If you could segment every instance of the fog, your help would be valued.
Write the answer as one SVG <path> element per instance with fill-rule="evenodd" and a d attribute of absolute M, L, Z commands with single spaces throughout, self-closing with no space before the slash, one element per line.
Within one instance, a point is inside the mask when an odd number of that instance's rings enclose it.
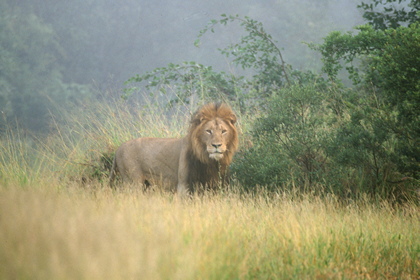
<path fill-rule="evenodd" d="M 84 74 L 67 77 L 70 82 L 85 83 L 95 82 L 100 85 L 112 84 L 116 86 L 135 74 L 140 74 L 171 63 L 180 63 L 184 61 L 193 61 L 225 71 L 234 71 L 233 65 L 216 49 L 224 47 L 238 39 L 243 30 L 236 24 L 229 24 L 225 27 L 216 28 L 215 33 L 208 33 L 203 37 L 201 46 L 197 48 L 193 44 L 200 30 L 212 19 L 219 19 L 221 14 L 237 14 L 250 17 L 263 23 L 266 29 L 278 43 L 283 52 L 286 62 L 300 69 L 310 69 L 319 67 L 319 58 L 301 42 L 318 42 L 332 30 L 351 30 L 353 26 L 363 23 L 361 13 L 357 8 L 359 1 L 349 0 L 299 0 L 295 1 L 277 0 L 252 1 L 248 0 L 213 1 L 191 0 L 119 1 L 98 1 L 46 1 L 36 7 L 36 13 L 42 17 L 50 24 L 57 27 L 58 37 L 66 42 L 71 31 L 82 31 L 84 40 L 67 42 L 75 48 L 65 66 Z"/>
<path fill-rule="evenodd" d="M 186 61 L 194 61 L 219 71 L 247 75 L 247 71 L 239 69 L 218 50 L 238 41 L 245 34 L 243 28 L 236 22 L 214 27 L 214 33 L 208 32 L 203 36 L 199 47 L 193 46 L 198 34 L 212 19 L 220 19 L 221 14 L 249 17 L 263 23 L 265 29 L 271 35 L 282 52 L 284 60 L 296 70 L 318 70 L 322 67 L 319 55 L 310 50 L 303 42 L 320 42 L 331 30 L 347 31 L 362 23 L 362 12 L 357 9 L 360 0 L 264 0 L 260 1 L 240 0 L 221 1 L 183 0 L 157 0 L 153 1 L 137 0 L 116 1 L 112 0 L 2 0 L 0 6 L 0 111 L 6 121 L 19 121 L 35 131 L 49 127 L 49 114 L 57 108 L 54 104 L 73 104 L 82 101 L 84 97 L 89 95 L 90 87 L 102 92 L 111 88 L 117 91 L 125 86 L 123 82 L 134 76 L 171 63 L 177 64 Z"/>

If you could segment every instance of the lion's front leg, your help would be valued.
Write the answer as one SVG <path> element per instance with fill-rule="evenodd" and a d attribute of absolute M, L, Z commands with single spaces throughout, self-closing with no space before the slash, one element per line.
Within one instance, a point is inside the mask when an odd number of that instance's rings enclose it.
<path fill-rule="evenodd" d="M 177 187 L 177 195 L 182 198 L 183 198 L 187 197 L 190 193 L 189 194 L 188 186 L 187 186 L 184 184 L 178 184 Z"/>
<path fill-rule="evenodd" d="M 187 197 L 190 193 L 188 178 L 189 174 L 189 166 L 187 156 L 187 151 L 185 147 L 183 147 L 180 153 L 178 169 L 177 195 L 180 197 Z"/>

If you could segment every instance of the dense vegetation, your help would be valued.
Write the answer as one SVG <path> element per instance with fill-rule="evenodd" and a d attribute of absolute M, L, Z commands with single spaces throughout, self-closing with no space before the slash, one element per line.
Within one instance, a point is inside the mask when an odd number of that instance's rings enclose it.
<path fill-rule="evenodd" d="M 291 187 L 297 185 L 306 190 L 321 189 L 331 191 L 344 197 L 357 197 L 361 192 L 402 201 L 415 194 L 420 174 L 419 156 L 420 122 L 420 57 L 415 54 L 420 53 L 420 27 L 417 14 L 393 12 L 394 16 L 371 12 L 372 6 L 363 4 L 369 24 L 357 27 L 358 34 L 335 32 L 330 33 L 321 44 L 309 44 L 311 48 L 319 52 L 322 56 L 324 75 L 308 72 L 296 71 L 284 61 L 281 50 L 261 23 L 246 17 L 222 15 L 221 19 L 212 21 L 200 32 L 196 46 L 208 31 L 214 32 L 214 26 L 238 22 L 247 33 L 239 41 L 219 51 L 237 65 L 252 70 L 252 76 L 247 78 L 215 71 L 211 68 L 190 61 L 180 65 L 171 64 L 166 67 L 130 79 L 128 83 L 148 81 L 146 88 L 153 92 L 172 92 L 175 97 L 170 103 L 188 103 L 197 94 L 201 100 L 223 99 L 235 105 L 241 113 L 259 115 L 246 137 L 252 143 L 251 147 L 244 148 L 237 157 L 233 167 L 236 178 L 246 188 L 264 185 L 274 189 Z M 347 70 L 352 87 L 345 86 L 341 80 L 343 67 Z M 410 3 L 414 11 L 418 10 L 417 0 Z M 137 89 L 132 88 L 126 91 L 126 98 Z"/>

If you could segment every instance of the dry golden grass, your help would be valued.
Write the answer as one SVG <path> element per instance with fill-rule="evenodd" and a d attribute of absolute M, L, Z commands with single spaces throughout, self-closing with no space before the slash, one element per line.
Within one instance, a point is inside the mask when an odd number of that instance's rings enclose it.
<path fill-rule="evenodd" d="M 292 192 L 275 194 L 262 192 L 252 195 L 233 190 L 213 195 L 208 194 L 185 201 L 178 201 L 174 194 L 155 192 L 146 193 L 126 187 L 113 192 L 104 182 L 76 180 L 93 172 L 88 167 L 92 160 L 112 151 L 121 142 L 142 135 L 166 137 L 181 135 L 189 115 L 177 111 L 171 120 L 165 119 L 163 111 L 139 110 L 133 113 L 123 105 L 115 107 L 104 105 L 69 119 L 69 123 L 44 139 L 28 141 L 18 133 L 10 131 L 0 139 L 0 279 L 317 279 L 419 279 L 420 230 L 418 202 L 409 202 L 394 207 L 389 202 L 364 199 L 343 205 L 333 196 L 320 197 Z"/>
<path fill-rule="evenodd" d="M 234 193 L 202 196 L 183 202 L 178 201 L 172 194 L 160 193 L 144 193 L 129 189 L 113 191 L 98 184 L 92 188 L 68 186 L 59 190 L 53 187 L 22 188 L 18 186 L 1 187 L 0 192 L 0 278 L 5 279 L 414 279 L 418 278 L 420 233 L 418 207 L 410 204 L 394 209 L 385 202 L 376 206 L 366 203 L 342 206 L 333 198 L 322 199 L 309 196 L 294 197 L 287 194 L 269 198 L 266 194 L 244 197 Z"/>

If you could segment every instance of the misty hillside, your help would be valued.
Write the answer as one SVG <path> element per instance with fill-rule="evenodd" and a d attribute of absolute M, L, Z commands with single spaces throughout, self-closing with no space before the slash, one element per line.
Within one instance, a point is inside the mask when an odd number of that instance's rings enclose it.
<path fill-rule="evenodd" d="M 219 18 L 221 14 L 237 14 L 261 21 L 283 50 L 286 62 L 301 70 L 321 68 L 319 57 L 302 42 L 318 42 L 332 30 L 350 30 L 354 25 L 362 23 L 361 12 L 356 8 L 358 1 L 352 0 L 340 1 L 332 0 L 316 1 L 302 0 L 296 1 L 274 0 L 257 2 L 245 0 L 235 1 L 126 1 L 122 2 L 93 0 L 57 1 L 34 0 L 14 1 L 7 0 L 0 3 L 0 58 L 0 106 L 4 120 L 13 121 L 17 118 L 32 130 L 45 129 L 49 121 L 50 101 L 73 104 L 81 101 L 90 94 L 92 88 L 101 90 L 121 88 L 124 81 L 135 75 L 172 63 L 180 63 L 184 61 L 193 61 L 225 71 L 239 71 L 217 50 L 238 39 L 244 32 L 237 24 L 218 29 L 202 38 L 202 45 L 198 48 L 193 44 L 200 30 L 212 19 Z"/>
<path fill-rule="evenodd" d="M 327 0 L 321 1 L 300 0 L 296 1 L 242 1 L 127 1 L 121 2 L 96 0 L 92 1 L 9 1 L 1 11 L 19 22 L 12 28 L 19 28 L 21 32 L 25 32 L 25 24 L 20 17 L 32 16 L 34 21 L 38 22 L 41 28 L 50 29 L 54 40 L 59 50 L 55 57 L 62 73 L 64 82 L 73 82 L 82 84 L 95 82 L 101 85 L 114 82 L 118 83 L 126 80 L 134 74 L 145 72 L 172 62 L 193 61 L 223 69 L 228 69 L 227 62 L 216 50 L 237 39 L 241 30 L 233 25 L 220 30 L 204 39 L 201 48 L 194 47 L 193 43 L 199 31 L 212 19 L 217 18 L 222 14 L 237 14 L 250 17 L 263 23 L 269 33 L 273 35 L 284 50 L 287 62 L 299 68 L 315 67 L 318 62 L 311 57 L 313 53 L 301 42 L 318 42 L 332 30 L 350 30 L 354 25 L 362 23 L 361 12 L 356 9 L 357 1 L 352 0 L 342 1 Z"/>
<path fill-rule="evenodd" d="M 134 74 L 152 70 L 168 63 L 190 60 L 224 69 L 228 68 L 228 62 L 218 54 L 217 49 L 236 39 L 241 31 L 233 26 L 218 31 L 214 36 L 209 36 L 200 48 L 195 48 L 193 44 L 199 30 L 214 18 L 218 18 L 222 13 L 248 16 L 263 22 L 265 27 L 274 37 L 284 50 L 287 61 L 299 68 L 316 67 L 316 61 L 311 58 L 312 54 L 302 42 L 317 42 L 331 30 L 348 30 L 356 24 L 361 23 L 361 12 L 356 9 L 356 1 L 316 1 L 301 0 L 297 1 L 265 1 L 256 4 L 255 1 L 195 1 L 126 1 L 119 3 L 111 1 L 3 1 L 1 5 L 3 30 L 2 42 L 17 40 L 31 48 L 39 48 L 38 43 L 45 44 L 50 39 L 50 45 L 43 49 L 44 56 L 53 56 L 54 66 L 59 68 L 65 82 L 85 84 L 95 82 L 101 85 L 113 82 L 123 82 Z M 28 49 L 26 56 L 32 55 Z M 31 38 L 36 36 L 36 41 Z"/>

